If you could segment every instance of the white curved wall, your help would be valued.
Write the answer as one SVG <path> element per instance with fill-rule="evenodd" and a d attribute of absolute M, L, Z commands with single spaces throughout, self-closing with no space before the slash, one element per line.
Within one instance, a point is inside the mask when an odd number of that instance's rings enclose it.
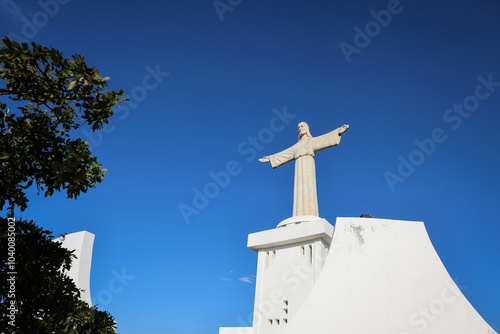
<path fill-rule="evenodd" d="M 296 316 L 289 323 L 289 327 L 278 333 L 316 333 L 334 333 L 411 334 L 415 333 L 438 334 L 450 333 L 457 334 L 491 334 L 496 333 L 479 315 L 454 283 L 435 250 L 429 238 L 423 223 L 419 222 L 364 218 L 338 218 L 336 222 L 330 252 L 320 277 Z"/>
<path fill-rule="evenodd" d="M 89 304 L 89 306 L 92 306 L 90 291 L 90 276 L 93 245 L 95 234 L 85 231 L 67 234 L 63 237 L 55 239 L 55 241 L 61 241 L 64 248 L 74 251 L 75 259 L 73 259 L 70 270 L 66 272 L 69 277 L 72 278 L 78 288 L 82 290 L 81 295 L 81 299 Z"/>

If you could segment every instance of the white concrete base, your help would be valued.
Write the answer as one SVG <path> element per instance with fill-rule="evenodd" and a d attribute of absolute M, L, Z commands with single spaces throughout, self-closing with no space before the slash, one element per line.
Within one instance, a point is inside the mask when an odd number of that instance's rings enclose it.
<path fill-rule="evenodd" d="M 93 244 L 95 235 L 87 231 L 75 232 L 77 233 L 67 234 L 63 237 L 55 239 L 55 241 L 62 241 L 62 246 L 69 250 L 74 252 L 76 259 L 73 259 L 70 270 L 66 272 L 69 277 L 73 279 L 77 288 L 83 290 L 81 293 L 81 299 L 92 306 L 90 291 L 90 275 L 92 256 Z"/>
<path fill-rule="evenodd" d="M 310 292 L 319 276 L 327 255 L 333 232 L 333 226 L 324 219 L 314 216 L 295 216 L 283 221 L 274 229 L 251 234 L 248 237 L 248 247 L 258 253 L 255 302 L 253 321 L 253 327 L 225 328 L 220 329 L 220 334 L 241 334 L 272 333 L 284 326 L 295 315 Z"/>
<path fill-rule="evenodd" d="M 497 334 L 474 309 L 453 281 L 433 247 L 423 223 L 419 222 L 369 218 L 338 218 L 334 229 L 324 220 L 317 217 L 296 222 L 287 219 L 275 229 L 249 235 L 248 247 L 259 252 L 257 273 L 253 328 L 221 328 L 220 334 L 271 334 L 337 333 L 346 334 L 412 334 L 416 333 L 437 334 Z M 313 250 L 304 257 L 303 248 Z"/>

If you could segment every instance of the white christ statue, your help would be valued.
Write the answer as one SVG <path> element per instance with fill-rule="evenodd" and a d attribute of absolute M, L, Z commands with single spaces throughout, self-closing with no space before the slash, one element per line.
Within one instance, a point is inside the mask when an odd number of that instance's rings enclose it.
<path fill-rule="evenodd" d="M 281 152 L 258 159 L 262 162 L 271 162 L 272 167 L 276 168 L 290 161 L 295 160 L 294 196 L 293 211 L 293 216 L 308 215 L 319 216 L 316 183 L 315 162 L 314 157 L 316 152 L 331 147 L 338 145 L 340 142 L 341 136 L 349 127 L 349 125 L 344 125 L 326 134 L 316 137 L 311 136 L 308 125 L 304 122 L 300 122 L 298 126 L 299 138 L 297 143 L 291 147 Z"/>

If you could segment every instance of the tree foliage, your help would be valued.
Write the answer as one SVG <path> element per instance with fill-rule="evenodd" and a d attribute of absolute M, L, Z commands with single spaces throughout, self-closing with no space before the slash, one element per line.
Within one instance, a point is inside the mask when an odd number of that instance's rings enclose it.
<path fill-rule="evenodd" d="M 102 77 L 97 69 L 87 65 L 83 56 L 76 54 L 66 59 L 59 50 L 35 44 L 19 43 L 4 36 L 0 44 L 0 211 L 7 204 L 11 215 L 16 206 L 22 211 L 27 208 L 28 199 L 25 192 L 32 185 L 49 197 L 56 191 L 65 191 L 69 198 L 75 198 L 102 181 L 105 171 L 92 154 L 88 143 L 73 134 L 82 126 L 89 127 L 94 131 L 101 129 L 112 115 L 112 107 L 124 99 L 122 90 L 116 91 L 106 90 L 108 77 Z M 0 217 L 0 333 L 64 333 L 87 334 L 94 333 L 115 334 L 115 322 L 108 312 L 98 310 L 96 306 L 90 307 L 78 297 L 80 292 L 72 280 L 62 270 L 69 270 L 73 255 L 58 242 L 52 241 L 52 233 L 37 226 L 33 221 L 18 220 L 13 227 L 8 225 L 8 219 Z M 15 327 L 8 325 L 11 303 L 15 300 Z M 11 295 L 11 282 L 13 266 L 16 270 L 14 296 Z M 11 251 L 9 247 L 16 247 L 13 257 L 7 254 Z M 7 97 L 10 105 L 18 108 L 10 111 L 7 104 Z"/>
<path fill-rule="evenodd" d="M 86 334 L 97 333 L 110 334 L 115 333 L 115 324 L 112 316 L 107 312 L 97 310 L 96 306 L 90 307 L 79 298 L 80 292 L 72 280 L 61 270 L 69 270 L 71 262 L 74 257 L 70 251 L 62 247 L 60 242 L 53 240 L 52 233 L 39 227 L 32 221 L 20 220 L 15 222 L 15 227 L 8 227 L 8 222 L 6 218 L 0 218 L 0 316 L 0 333 L 31 333 L 46 334 L 53 333 Z M 16 309 L 14 326 L 9 325 L 10 300 L 14 300 Z M 8 238 L 14 238 L 15 249 L 9 263 L 8 252 Z M 8 279 L 15 276 L 14 290 L 11 288 Z M 15 275 L 9 274 L 14 271 Z"/>
<path fill-rule="evenodd" d="M 73 131 L 83 126 L 90 126 L 93 131 L 101 129 L 113 113 L 111 108 L 121 101 L 126 101 L 123 90 L 118 91 L 106 90 L 108 77 L 102 77 L 97 69 L 87 65 L 83 56 L 76 54 L 66 59 L 59 50 L 32 43 L 19 43 L 4 36 L 0 45 L 0 78 L 5 82 L 5 87 L 0 87 L 0 96 L 8 97 L 18 106 L 16 112 L 9 112 L 7 104 L 0 102 L 0 210 L 8 203 L 10 211 L 16 206 L 23 210 L 27 207 L 28 200 L 24 190 L 35 184 L 39 191 L 44 191 L 46 197 L 52 195 L 54 191 L 64 190 L 69 198 L 75 198 L 102 181 L 105 171 L 92 154 L 86 141 L 71 135 Z"/>

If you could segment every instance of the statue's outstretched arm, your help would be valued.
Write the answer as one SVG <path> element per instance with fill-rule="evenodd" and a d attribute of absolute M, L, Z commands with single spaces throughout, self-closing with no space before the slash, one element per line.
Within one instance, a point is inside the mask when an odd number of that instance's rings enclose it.
<path fill-rule="evenodd" d="M 316 137 L 312 138 L 313 147 L 314 153 L 324 149 L 338 145 L 340 143 L 341 135 L 346 132 L 350 125 L 344 124 L 344 125 L 326 134 Z"/>
<path fill-rule="evenodd" d="M 262 158 L 258 160 L 261 162 L 271 162 L 272 168 L 276 168 L 290 161 L 294 160 L 294 152 L 293 147 L 291 147 L 287 149 L 278 153 L 269 156 L 265 156 Z"/>

